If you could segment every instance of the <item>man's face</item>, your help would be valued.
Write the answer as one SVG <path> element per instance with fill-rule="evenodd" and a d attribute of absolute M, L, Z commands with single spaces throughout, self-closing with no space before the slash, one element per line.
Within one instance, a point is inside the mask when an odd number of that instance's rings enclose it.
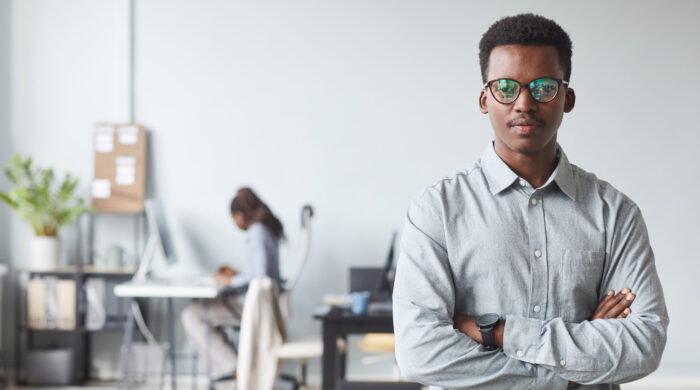
<path fill-rule="evenodd" d="M 543 103 L 536 101 L 526 88 L 522 88 L 518 97 L 513 103 L 503 104 L 495 100 L 490 90 L 482 90 L 479 101 L 482 113 L 488 113 L 495 132 L 496 149 L 519 154 L 534 154 L 555 148 L 557 131 L 561 123 L 564 112 L 569 112 L 573 109 L 575 98 L 573 90 L 562 85 L 553 101 Z M 490 53 L 487 80 L 507 78 L 517 81 L 523 86 L 527 86 L 533 80 L 544 77 L 563 79 L 564 72 L 558 60 L 558 51 L 554 46 L 518 45 L 496 46 Z"/>

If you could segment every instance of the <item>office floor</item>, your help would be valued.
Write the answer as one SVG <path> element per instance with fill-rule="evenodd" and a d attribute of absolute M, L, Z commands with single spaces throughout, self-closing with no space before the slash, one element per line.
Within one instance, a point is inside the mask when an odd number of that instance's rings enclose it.
<path fill-rule="evenodd" d="M 29 386 L 9 386 L 8 390 L 98 390 L 115 389 L 118 385 L 115 383 L 99 383 L 101 384 L 96 384 L 77 387 L 47 387 L 43 386 L 39 387 Z M 131 387 L 129 389 L 138 390 L 152 390 L 161 389 L 166 390 L 170 389 L 169 383 L 161 387 L 156 383 L 149 383 Z M 190 378 L 183 378 L 177 381 L 177 389 L 192 389 L 193 387 Z M 235 389 L 235 382 L 231 381 L 232 382 L 223 382 L 215 385 L 215 390 L 231 390 Z M 197 389 L 207 389 L 206 382 L 203 380 L 198 382 Z M 311 384 L 306 388 L 309 390 L 320 390 L 320 384 Z"/>
<path fill-rule="evenodd" d="M 681 378 L 674 380 L 670 383 L 664 380 L 651 378 L 641 380 L 630 384 L 622 385 L 623 390 L 656 390 L 660 389 L 671 390 L 700 390 L 700 377 L 689 377 L 687 378 Z M 116 384 L 101 384 L 92 386 L 74 387 L 20 387 L 10 386 L 7 390 L 103 390 L 116 388 Z M 185 389 L 192 389 L 191 380 L 183 378 L 178 384 L 178 388 Z M 216 390 L 229 390 L 234 389 L 233 381 L 228 383 L 222 383 L 215 387 Z M 132 388 L 136 390 L 144 390 L 159 389 L 158 384 L 147 384 L 137 387 Z M 315 385 L 311 384 L 307 390 L 320 390 L 320 384 Z M 199 389 L 207 389 L 203 381 L 196 387 Z M 170 386 L 164 386 L 163 389 L 168 389 Z"/>
<path fill-rule="evenodd" d="M 666 372 L 656 372 L 650 376 L 641 380 L 628 384 L 622 385 L 623 390 L 656 390 L 660 389 L 669 390 L 700 390 L 700 375 L 689 376 Z M 116 389 L 117 383 L 109 383 L 99 382 L 79 387 L 49 387 L 19 386 L 10 385 L 6 390 L 97 390 Z M 168 390 L 171 386 L 167 380 L 161 388 L 156 381 L 147 383 L 138 385 L 129 388 L 136 390 L 152 390 L 159 389 Z M 177 378 L 177 388 L 182 389 L 193 389 L 191 376 L 183 376 Z M 321 378 L 316 375 L 310 375 L 308 379 L 309 383 L 308 390 L 321 390 L 320 386 Z M 235 382 L 230 381 L 218 383 L 215 387 L 216 390 L 230 390 L 235 389 Z M 196 389 L 207 389 L 205 376 L 199 376 L 197 383 Z M 365 378 L 361 375 L 351 375 L 355 379 L 373 379 L 369 377 Z"/>
<path fill-rule="evenodd" d="M 630 384 L 622 385 L 623 390 L 655 390 L 659 389 L 670 390 L 700 390 L 700 377 L 696 376 L 690 377 L 681 377 L 671 380 L 667 378 L 657 377 L 652 376 Z M 116 384 L 101 384 L 79 387 L 20 387 L 10 386 L 7 390 L 94 390 L 103 390 L 116 388 Z M 192 389 L 192 384 L 189 378 L 182 378 L 178 383 L 178 388 L 185 389 Z M 215 387 L 216 390 L 230 390 L 235 388 L 233 382 L 224 382 Z M 138 390 L 150 390 L 159 388 L 157 383 L 151 383 L 132 388 Z M 320 386 L 317 380 L 312 380 L 308 390 L 320 390 Z M 207 389 L 203 380 L 197 387 L 199 389 Z M 166 385 L 162 388 L 167 390 L 170 387 Z"/>

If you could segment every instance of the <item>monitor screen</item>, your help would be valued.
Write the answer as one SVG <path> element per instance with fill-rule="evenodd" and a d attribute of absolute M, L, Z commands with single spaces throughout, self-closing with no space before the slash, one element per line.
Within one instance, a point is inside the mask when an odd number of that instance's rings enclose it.
<path fill-rule="evenodd" d="M 383 295 L 390 298 L 392 293 L 393 287 L 393 276 L 391 275 L 392 269 L 394 265 L 394 250 L 397 233 L 398 232 L 394 231 L 391 237 L 388 255 L 383 268 L 377 284 L 376 290 L 379 295 Z"/>
<path fill-rule="evenodd" d="M 153 199 L 149 199 L 145 201 L 146 218 L 147 217 L 149 233 L 151 235 L 156 235 L 163 254 L 167 262 L 171 264 L 177 261 L 168 225 L 165 218 L 162 205 L 158 200 Z"/>

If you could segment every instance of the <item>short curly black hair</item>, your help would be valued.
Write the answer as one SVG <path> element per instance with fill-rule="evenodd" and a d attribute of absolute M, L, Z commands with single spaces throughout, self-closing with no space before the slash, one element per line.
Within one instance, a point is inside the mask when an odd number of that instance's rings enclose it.
<path fill-rule="evenodd" d="M 555 47 L 559 54 L 559 60 L 564 72 L 564 80 L 569 81 L 571 72 L 572 44 L 568 34 L 555 22 L 542 16 L 529 13 L 502 18 L 490 26 L 483 36 L 479 44 L 479 56 L 483 83 L 487 82 L 488 63 L 491 52 L 494 47 L 504 45 L 550 45 Z"/>

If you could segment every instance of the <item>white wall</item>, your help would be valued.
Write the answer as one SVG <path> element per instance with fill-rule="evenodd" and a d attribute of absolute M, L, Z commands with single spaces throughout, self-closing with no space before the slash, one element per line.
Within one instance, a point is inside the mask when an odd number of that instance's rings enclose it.
<path fill-rule="evenodd" d="M 96 121 L 123 121 L 127 115 L 127 68 L 124 60 L 127 54 L 127 4 L 126 0 L 97 2 L 84 1 L 11 1 L 11 68 L 12 80 L 10 137 L 12 141 L 11 150 L 33 156 L 38 165 L 54 167 L 60 175 L 69 171 L 81 179 L 79 190 L 81 196 L 88 196 L 88 184 L 93 172 L 91 128 Z M 11 229 L 10 233 L 12 260 L 17 267 L 21 267 L 28 250 L 27 241 L 32 232 L 13 214 L 10 221 Z M 118 336 L 113 334 L 110 341 L 110 335 L 96 337 L 94 342 L 99 369 L 112 366 L 118 357 Z M 74 229 L 65 229 L 63 251 L 65 256 L 70 252 L 71 243 L 75 241 Z M 118 230 L 107 233 L 120 235 Z M 11 352 L 12 342 L 6 349 Z M 106 344 L 111 348 L 100 348 Z"/>
<path fill-rule="evenodd" d="M 694 20 L 700 9 L 696 2 L 556 2 L 500 2 L 496 3 L 399 1 L 178 1 L 136 0 L 136 120 L 151 130 L 151 193 L 164 201 L 176 233 L 180 272 L 209 270 L 224 261 L 240 265 L 243 234 L 235 229 L 226 210 L 237 186 L 253 185 L 285 223 L 290 241 L 284 250 L 284 270 L 290 270 L 297 247 L 299 207 L 307 201 L 317 208 L 314 242 L 310 262 L 294 300 L 295 320 L 291 329 L 294 335 L 317 333 L 320 327 L 309 317 L 324 293 L 346 292 L 348 266 L 381 264 L 392 229 L 401 228 L 406 204 L 421 188 L 477 159 L 492 137 L 490 123 L 476 108 L 481 83 L 476 49 L 482 33 L 499 17 L 530 10 L 555 19 L 570 33 L 574 46 L 572 85 L 578 94 L 577 108 L 563 120 L 560 141 L 573 162 L 609 181 L 639 203 L 647 222 L 671 317 L 670 335 L 661 371 L 688 374 L 700 364 L 696 349 L 700 344 L 694 325 L 700 317 L 692 308 L 700 295 L 694 287 L 700 264 L 691 242 L 700 234 L 700 206 L 691 198 L 698 189 L 698 117 L 692 85 L 700 60 L 696 49 L 700 31 Z M 127 120 L 126 0 L 12 1 L 12 88 L 11 147 L 58 168 L 81 175 L 84 196 L 92 173 L 91 132 L 94 122 Z M 11 218 L 12 258 L 21 259 L 29 232 L 19 220 Z"/>
<path fill-rule="evenodd" d="M 0 166 L 4 167 L 10 156 L 11 143 L 9 131 L 10 118 L 10 77 L 9 70 L 10 60 L 9 56 L 10 30 L 9 0 L 0 0 Z M 9 239 L 9 210 L 5 205 L 0 205 L 0 264 L 8 264 L 10 256 Z M 7 276 L 0 279 L 1 290 L 4 299 L 0 303 L 9 301 L 10 284 Z M 8 329 L 11 324 L 11 319 L 4 315 L 0 315 L 0 323 L 3 329 Z M 7 181 L 3 171 L 0 175 L 0 189 L 7 190 Z M 3 346 L 7 345 L 9 338 L 8 332 L 3 332 L 0 337 Z"/>

